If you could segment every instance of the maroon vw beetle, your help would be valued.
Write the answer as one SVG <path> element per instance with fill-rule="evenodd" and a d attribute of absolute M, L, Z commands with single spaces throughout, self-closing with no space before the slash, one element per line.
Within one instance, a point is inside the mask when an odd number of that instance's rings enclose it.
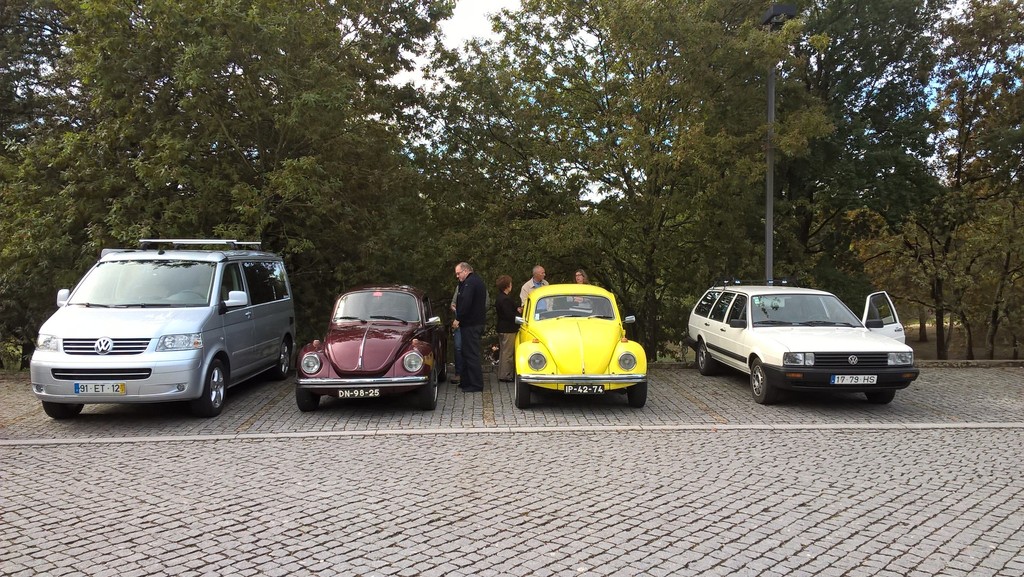
<path fill-rule="evenodd" d="M 326 335 L 303 348 L 300 354 L 296 390 L 296 403 L 302 412 L 314 411 L 318 406 L 321 396 L 326 395 L 343 399 L 375 397 L 412 392 L 418 407 L 429 411 L 436 407 L 438 382 L 446 379 L 446 333 L 439 316 L 434 316 L 429 299 L 422 291 L 408 286 L 389 285 L 363 288 L 345 293 L 337 299 Z"/>

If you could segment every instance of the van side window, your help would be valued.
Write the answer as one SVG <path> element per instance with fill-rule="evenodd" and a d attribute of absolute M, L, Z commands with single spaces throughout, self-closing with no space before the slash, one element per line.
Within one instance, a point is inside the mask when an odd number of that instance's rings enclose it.
<path fill-rule="evenodd" d="M 225 267 L 221 285 L 220 296 L 220 300 L 227 300 L 230 291 L 245 291 L 242 279 L 242 273 L 237 264 L 232 263 Z"/>
<path fill-rule="evenodd" d="M 724 293 L 719 299 L 712 310 L 709 319 L 721 322 L 723 321 L 731 303 L 736 295 L 733 293 Z"/>
<path fill-rule="evenodd" d="M 246 281 L 249 287 L 252 304 L 261 304 L 278 300 L 282 300 L 289 297 L 287 285 L 285 278 L 283 263 L 274 261 L 275 262 L 248 262 L 242 263 Z"/>
<path fill-rule="evenodd" d="M 740 320 L 745 322 L 747 318 L 746 310 L 747 298 L 745 295 L 737 295 L 730 310 L 725 322 L 727 323 L 733 320 Z"/>
<path fill-rule="evenodd" d="M 702 317 L 707 317 L 712 306 L 720 293 L 719 291 L 708 291 L 696 305 L 693 312 Z"/>

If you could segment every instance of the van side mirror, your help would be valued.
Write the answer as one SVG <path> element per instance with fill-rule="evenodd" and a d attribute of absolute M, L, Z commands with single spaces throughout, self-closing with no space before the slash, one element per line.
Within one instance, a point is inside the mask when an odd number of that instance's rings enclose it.
<path fill-rule="evenodd" d="M 218 312 L 223 315 L 229 308 L 236 307 L 245 306 L 249 304 L 248 294 L 244 291 L 229 291 L 228 298 L 220 303 L 218 307 Z"/>
<path fill-rule="evenodd" d="M 62 307 L 66 305 L 69 300 L 70 293 L 70 289 L 60 289 L 57 294 L 56 302 L 58 307 Z"/>

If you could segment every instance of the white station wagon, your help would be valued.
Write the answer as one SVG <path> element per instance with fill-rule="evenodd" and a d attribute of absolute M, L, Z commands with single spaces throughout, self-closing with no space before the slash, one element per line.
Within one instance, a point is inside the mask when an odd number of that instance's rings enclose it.
<path fill-rule="evenodd" d="M 918 375 L 912 349 L 904 343 L 904 332 L 889 295 L 884 292 L 873 293 L 867 299 L 863 318 L 858 318 L 837 296 L 825 291 L 787 286 L 744 286 L 724 285 L 708 289 L 689 317 L 687 339 L 696 352 L 697 368 L 702 375 L 714 374 L 724 365 L 749 374 L 752 396 L 759 404 L 770 404 L 778 400 L 781 390 L 821 390 L 865 393 L 869 402 L 879 404 L 891 403 L 897 390 L 907 387 Z"/>

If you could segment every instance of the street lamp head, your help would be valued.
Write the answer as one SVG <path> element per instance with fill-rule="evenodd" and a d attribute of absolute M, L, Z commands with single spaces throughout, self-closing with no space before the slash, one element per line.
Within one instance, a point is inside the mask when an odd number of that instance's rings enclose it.
<path fill-rule="evenodd" d="M 797 12 L 795 6 L 791 4 L 779 4 L 773 3 L 764 14 L 762 18 L 762 24 L 771 27 L 773 30 L 781 27 L 785 21 L 796 16 Z"/>

